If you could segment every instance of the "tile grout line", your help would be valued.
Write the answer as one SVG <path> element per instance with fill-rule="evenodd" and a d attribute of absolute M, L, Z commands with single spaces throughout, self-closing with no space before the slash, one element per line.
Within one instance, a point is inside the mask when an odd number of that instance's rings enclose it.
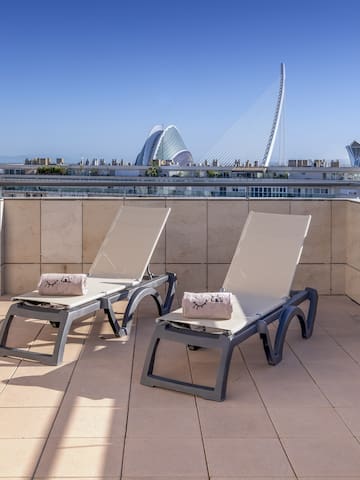
<path fill-rule="evenodd" d="M 360 444 L 360 438 L 356 437 L 356 435 L 352 432 L 350 428 L 345 422 L 337 411 L 337 408 L 325 393 L 321 387 L 316 381 L 310 372 L 301 359 L 296 353 L 288 342 L 286 344 L 296 358 L 307 373 L 315 385 L 324 397 L 329 403 L 329 407 L 322 407 L 325 408 L 331 408 L 336 416 L 341 420 L 341 422 L 354 439 Z M 352 358 L 350 354 L 344 350 L 326 330 L 324 327 L 323 327 L 327 335 L 334 340 L 336 344 L 338 344 L 341 349 L 351 358 Z M 358 363 L 360 362 L 355 362 Z"/>
<path fill-rule="evenodd" d="M 195 406 L 196 413 L 201 437 L 202 450 L 203 450 L 204 457 L 208 479 L 211 479 L 210 475 L 208 462 L 206 452 L 205 442 L 204 439 L 203 430 L 201 426 L 201 421 L 199 411 L 198 401 L 196 395 L 193 395 Z M 189 352 L 189 350 L 187 346 L 186 349 L 186 354 L 188 362 L 189 369 L 191 382 L 194 383 Z"/>
<path fill-rule="evenodd" d="M 132 388 L 134 373 L 134 365 L 136 345 L 136 341 L 138 334 L 138 329 L 139 315 L 137 310 L 136 312 L 136 321 L 132 328 L 133 330 L 135 326 L 135 332 L 133 332 L 134 336 L 132 352 L 131 361 L 131 368 L 129 386 L 128 398 L 127 409 L 124 433 L 124 439 L 121 459 L 120 470 L 120 475 L 119 479 L 121 480 L 123 477 L 124 465 L 125 453 L 127 438 L 128 427 L 129 417 L 130 403 Z"/>
<path fill-rule="evenodd" d="M 63 405 L 66 394 L 70 386 L 71 381 L 73 377 L 77 366 L 81 358 L 85 348 L 86 342 L 89 338 L 94 328 L 95 320 L 95 317 L 92 317 L 94 320 L 91 326 L 91 328 L 87 335 L 84 342 L 83 341 L 82 347 L 77 359 L 74 361 L 74 365 L 65 389 L 64 390 L 63 395 L 57 407 L 57 412 L 54 417 L 48 432 L 46 439 L 40 452 L 38 459 L 34 468 L 33 473 L 31 476 L 31 480 L 34 480 L 39 466 L 44 453 L 49 442 L 50 438 L 52 432 L 56 421 L 59 416 L 62 405 Z"/>
<path fill-rule="evenodd" d="M 262 396 L 259 390 L 258 386 L 254 377 L 252 374 L 247 362 L 241 349 L 239 343 L 236 347 L 240 353 L 244 363 L 246 369 L 249 375 L 252 380 L 256 390 L 258 394 L 267 416 L 276 434 L 276 437 L 287 460 L 292 471 L 294 475 L 295 479 L 299 479 L 295 469 L 288 455 L 279 433 L 275 425 L 271 416 L 268 408 L 265 401 Z"/>

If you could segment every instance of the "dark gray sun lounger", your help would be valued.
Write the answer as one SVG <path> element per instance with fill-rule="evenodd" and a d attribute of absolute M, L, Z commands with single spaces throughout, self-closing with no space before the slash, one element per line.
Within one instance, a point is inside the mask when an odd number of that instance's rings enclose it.
<path fill-rule="evenodd" d="M 309 288 L 296 292 L 290 290 L 310 222 L 310 216 L 271 214 L 250 212 L 223 285 L 224 290 L 232 293 L 233 312 L 231 318 L 227 320 L 198 319 L 184 318 L 181 308 L 159 318 L 147 354 L 140 383 L 150 386 L 156 386 L 193 394 L 212 400 L 220 401 L 225 399 L 229 368 L 234 347 L 254 334 L 258 334 L 262 340 L 266 355 L 269 364 L 275 365 L 281 361 L 286 333 L 292 319 L 297 318 L 300 323 L 303 338 L 309 338 L 312 334 L 316 313 L 318 296 L 316 290 Z M 195 347 L 215 348 L 221 351 L 215 386 L 213 387 L 173 379 L 155 372 L 157 349 L 161 340 L 176 342 Z M 277 326 L 274 341 L 270 335 L 268 326 L 274 322 Z M 308 308 L 306 315 L 301 305 L 304 301 Z M 172 363 L 169 357 L 168 365 Z"/>
<path fill-rule="evenodd" d="M 90 269 L 87 280 L 88 292 L 80 296 L 44 296 L 35 291 L 14 297 L 15 303 L 11 305 L 1 326 L 0 335 L 0 356 L 11 356 L 39 361 L 49 365 L 57 365 L 61 363 L 68 333 L 72 323 L 76 319 L 95 314 L 97 310 L 104 309 L 115 336 L 129 334 L 133 315 L 140 301 L 146 296 L 150 296 L 155 300 L 160 315 L 169 312 L 175 292 L 176 276 L 172 273 L 155 276 L 150 273 L 148 267 L 153 253 L 170 212 L 170 208 L 130 207 L 122 207 L 117 214 Z M 53 325 L 59 329 L 52 354 L 46 354 L 23 348 L 13 348 L 6 345 L 9 332 L 13 319 L 18 316 L 49 321 Z M 117 321 L 112 305 L 120 300 L 128 300 L 127 306 L 121 324 Z M 162 285 L 167 285 L 164 302 L 157 289 Z"/>

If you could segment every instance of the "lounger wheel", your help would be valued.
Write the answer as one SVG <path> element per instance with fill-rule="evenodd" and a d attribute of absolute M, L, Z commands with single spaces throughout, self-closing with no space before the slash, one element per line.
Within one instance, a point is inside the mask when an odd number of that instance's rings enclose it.
<path fill-rule="evenodd" d="M 50 321 L 51 326 L 54 328 L 59 328 L 60 324 L 60 322 L 52 321 Z"/>
<path fill-rule="evenodd" d="M 188 349 L 191 351 L 195 351 L 201 349 L 201 347 L 194 345 L 187 345 Z"/>

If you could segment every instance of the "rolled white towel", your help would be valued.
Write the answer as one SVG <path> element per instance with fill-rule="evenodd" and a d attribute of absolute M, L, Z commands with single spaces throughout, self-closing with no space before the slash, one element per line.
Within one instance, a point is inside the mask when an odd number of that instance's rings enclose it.
<path fill-rule="evenodd" d="M 87 294 L 87 274 L 72 274 L 50 273 L 41 275 L 38 285 L 38 290 L 40 295 L 55 296 L 75 296 Z"/>
<path fill-rule="evenodd" d="M 183 316 L 189 318 L 220 319 L 230 319 L 232 312 L 231 293 L 227 292 L 214 292 L 200 293 L 184 292 L 182 302 Z"/>

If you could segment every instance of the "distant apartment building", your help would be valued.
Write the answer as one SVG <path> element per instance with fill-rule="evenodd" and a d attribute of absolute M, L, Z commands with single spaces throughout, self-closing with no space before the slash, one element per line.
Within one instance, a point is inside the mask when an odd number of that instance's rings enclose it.
<path fill-rule="evenodd" d="M 47 166 L 52 165 L 52 159 L 49 157 L 36 157 L 32 159 L 30 159 L 26 158 L 24 164 L 25 162 L 25 165 Z M 64 165 L 65 161 L 64 162 L 64 158 L 56 158 L 56 165 Z"/>

